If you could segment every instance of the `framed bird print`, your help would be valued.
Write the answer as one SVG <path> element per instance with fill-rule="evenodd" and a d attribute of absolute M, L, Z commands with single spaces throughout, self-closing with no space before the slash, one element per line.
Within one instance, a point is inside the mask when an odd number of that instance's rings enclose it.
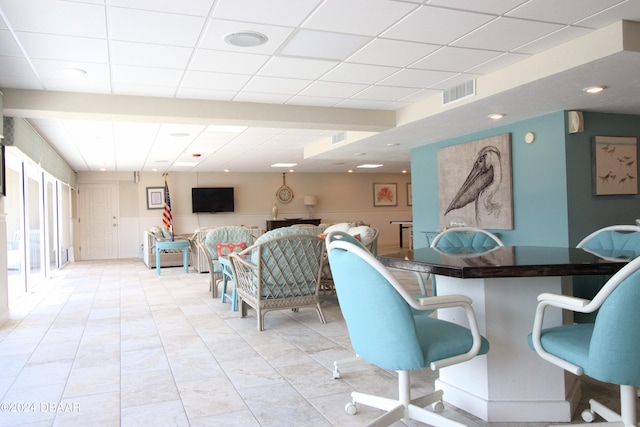
<path fill-rule="evenodd" d="M 511 134 L 508 133 L 439 149 L 437 154 L 439 215 L 441 227 L 470 226 L 491 229 L 513 229 L 512 165 L 511 160 Z"/>
<path fill-rule="evenodd" d="M 633 137 L 621 137 L 595 136 L 593 140 L 593 189 L 595 195 L 627 195 L 638 194 L 638 190 L 637 179 L 638 175 L 637 154 L 637 138 Z"/>

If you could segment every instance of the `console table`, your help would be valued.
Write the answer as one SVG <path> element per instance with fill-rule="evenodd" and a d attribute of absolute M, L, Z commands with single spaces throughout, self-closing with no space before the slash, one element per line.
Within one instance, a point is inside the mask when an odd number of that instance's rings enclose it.
<path fill-rule="evenodd" d="M 317 226 L 321 223 L 321 219 L 286 219 L 282 220 L 266 220 L 266 230 L 268 231 L 279 228 L 286 227 L 293 225 L 300 224 L 307 224 Z"/>

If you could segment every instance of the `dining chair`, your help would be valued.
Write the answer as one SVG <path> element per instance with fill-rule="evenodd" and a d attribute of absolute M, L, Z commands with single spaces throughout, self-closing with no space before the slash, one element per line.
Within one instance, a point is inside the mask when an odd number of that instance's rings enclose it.
<path fill-rule="evenodd" d="M 640 254 L 640 227 L 636 225 L 612 225 L 597 230 L 584 237 L 576 246 L 604 258 L 612 258 L 629 257 L 634 258 Z M 577 276 L 573 278 L 573 296 L 589 299 L 594 297 L 611 275 L 593 275 L 589 276 Z M 590 323 L 594 321 L 596 313 L 574 313 L 574 321 L 578 323 Z"/>
<path fill-rule="evenodd" d="M 439 233 L 434 239 L 430 246 L 440 248 L 449 248 L 453 247 L 458 248 L 491 248 L 504 245 L 498 236 L 484 229 L 475 227 L 466 226 L 460 227 L 450 228 Z"/>
<path fill-rule="evenodd" d="M 219 260 L 219 253 L 218 244 L 230 245 L 228 244 L 239 245 L 243 243 L 248 247 L 253 244 L 255 240 L 252 229 L 241 226 L 219 226 L 208 231 L 203 241 L 197 239 L 195 242 L 200 248 L 200 252 L 204 254 L 209 265 L 210 281 L 210 289 L 213 298 L 217 298 L 217 284 L 219 280 L 223 280 L 223 288 L 221 291 L 221 301 L 225 302 L 227 297 L 232 298 L 226 291 L 226 276 L 223 275 L 223 267 Z"/>
<path fill-rule="evenodd" d="M 640 320 L 640 311 L 638 307 L 640 300 L 640 258 L 635 258 L 610 278 L 591 300 L 573 296 L 550 294 L 542 294 L 538 296 L 538 301 L 532 332 L 529 336 L 529 345 L 545 360 L 578 376 L 585 375 L 603 382 L 619 385 L 621 410 L 619 414 L 592 399 L 588 402 L 590 407 L 582 412 L 582 419 L 587 422 L 594 421 L 596 413 L 614 425 L 629 427 L 637 425 L 636 405 L 638 387 L 640 383 L 640 331 L 638 327 Z M 597 313 L 594 323 L 571 324 L 543 329 L 544 316 L 548 307 L 583 313 Z M 591 424 L 579 424 L 585 426 Z"/>
<path fill-rule="evenodd" d="M 228 258 L 231 264 L 237 290 L 238 300 L 242 318 L 247 316 L 247 305 L 256 310 L 258 331 L 264 330 L 264 318 L 266 313 L 273 310 L 291 309 L 296 312 L 302 307 L 314 307 L 322 324 L 327 323 L 321 307 L 319 294 L 325 247 L 324 240 L 316 234 L 316 230 L 298 227 L 286 227 L 272 230 L 259 237 L 253 245 L 242 251 L 231 253 Z"/>
<path fill-rule="evenodd" d="M 463 426 L 439 414 L 444 408 L 442 401 L 443 392 L 439 390 L 412 400 L 410 389 L 410 371 L 429 367 L 433 370 L 464 362 L 489 351 L 489 342 L 480 335 L 470 299 L 464 296 L 456 295 L 429 297 L 416 301 L 391 273 L 370 252 L 334 233 L 327 235 L 329 262 L 332 270 L 339 302 L 353 348 L 360 357 L 379 368 L 396 371 L 398 375 L 398 399 L 390 398 L 357 392 L 351 394 L 352 401 L 346 404 L 345 409 L 350 415 L 357 413 L 357 403 L 385 410 L 385 414 L 366 425 L 373 426 L 386 426 L 400 420 L 413 419 L 435 426 Z M 456 309 L 465 313 L 469 328 L 429 316 L 415 315 L 416 310 Z"/>

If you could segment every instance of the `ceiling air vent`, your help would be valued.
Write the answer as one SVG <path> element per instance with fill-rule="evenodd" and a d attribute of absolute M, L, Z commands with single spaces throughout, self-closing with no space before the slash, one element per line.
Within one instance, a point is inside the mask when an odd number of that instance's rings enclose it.
<path fill-rule="evenodd" d="M 446 105 L 460 100 L 468 97 L 475 96 L 475 80 L 471 80 L 461 84 L 445 90 L 442 93 L 442 105 Z"/>
<path fill-rule="evenodd" d="M 345 132 L 341 132 L 332 136 L 332 144 L 338 144 L 344 141 L 346 137 Z"/>

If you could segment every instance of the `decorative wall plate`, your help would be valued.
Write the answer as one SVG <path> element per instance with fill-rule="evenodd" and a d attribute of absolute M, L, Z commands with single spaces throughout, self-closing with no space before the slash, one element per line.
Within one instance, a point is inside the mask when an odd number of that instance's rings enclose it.
<path fill-rule="evenodd" d="M 285 177 L 285 173 L 283 173 L 283 185 L 277 190 L 276 195 L 277 198 L 281 203 L 286 204 L 292 201 L 292 200 L 294 196 L 292 189 L 286 185 Z"/>

